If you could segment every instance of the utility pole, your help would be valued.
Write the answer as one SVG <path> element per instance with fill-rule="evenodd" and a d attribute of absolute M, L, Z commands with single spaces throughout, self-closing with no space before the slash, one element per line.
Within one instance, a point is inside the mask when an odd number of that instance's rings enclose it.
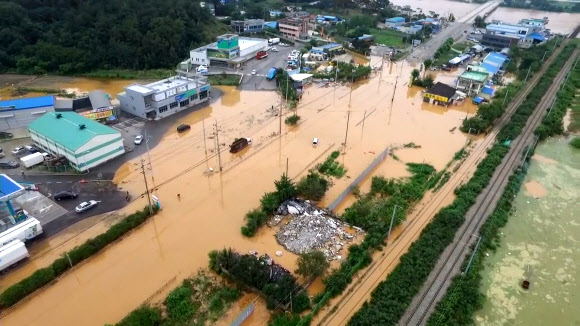
<path fill-rule="evenodd" d="M 504 105 L 506 101 L 509 90 L 506 90 L 506 94 L 503 101 L 502 105 Z"/>
<path fill-rule="evenodd" d="M 145 170 L 144 164 L 144 160 L 142 158 L 141 161 L 141 168 L 144 179 L 146 190 L 146 195 L 148 200 L 149 210 L 149 211 L 152 216 L 153 212 L 151 202 L 151 200 L 148 185 Z"/>
<path fill-rule="evenodd" d="M 286 71 L 287 78 L 286 89 L 285 100 L 286 104 L 286 108 L 288 108 L 288 89 L 289 79 L 289 75 Z"/>
<path fill-rule="evenodd" d="M 288 177 L 289 162 L 289 158 L 287 156 L 286 165 L 286 176 Z"/>
<path fill-rule="evenodd" d="M 531 68 L 531 64 L 526 75 L 524 83 L 528 82 L 527 81 L 527 79 L 529 75 Z"/>
<path fill-rule="evenodd" d="M 546 55 L 548 51 L 546 50 L 541 61 L 543 62 Z"/>
<path fill-rule="evenodd" d="M 333 103 L 333 108 L 335 108 L 335 104 L 336 92 L 337 84 L 338 80 L 337 82 L 338 68 L 338 64 L 335 68 L 335 81 L 334 86 Z"/>
<path fill-rule="evenodd" d="M 215 131 L 217 146 L 217 150 L 219 169 L 221 173 L 222 171 L 221 155 L 220 151 L 219 134 L 219 133 L 217 121 L 216 120 L 214 127 L 215 125 Z"/>
<path fill-rule="evenodd" d="M 154 174 L 151 161 L 149 145 L 148 144 L 149 138 L 148 138 L 146 130 L 145 129 L 144 134 L 148 158 L 149 163 L 149 167 L 151 171 L 151 174 L 153 186 L 153 190 L 156 191 L 156 187 L 154 179 Z"/>
<path fill-rule="evenodd" d="M 204 118 L 202 120 L 203 133 L 204 145 L 205 155 L 207 159 L 207 148 L 206 139 L 205 122 L 205 115 Z"/>
<path fill-rule="evenodd" d="M 391 232 L 393 225 L 396 212 L 398 205 L 395 204 L 391 220 L 390 225 L 387 236 L 387 241 L 389 240 Z"/>
<path fill-rule="evenodd" d="M 282 106 L 280 106 L 279 113 L 279 135 L 281 136 L 282 119 Z M 272 108 L 273 110 L 273 105 Z"/>
<path fill-rule="evenodd" d="M 347 115 L 347 121 L 345 135 L 344 145 L 346 149 L 346 147 L 348 134 L 349 125 L 350 113 L 350 105 L 349 108 Z"/>
<path fill-rule="evenodd" d="M 480 236 L 478 236 L 478 241 L 471 256 L 465 271 L 461 274 L 467 274 L 470 267 L 473 259 L 479 247 L 482 237 Z"/>

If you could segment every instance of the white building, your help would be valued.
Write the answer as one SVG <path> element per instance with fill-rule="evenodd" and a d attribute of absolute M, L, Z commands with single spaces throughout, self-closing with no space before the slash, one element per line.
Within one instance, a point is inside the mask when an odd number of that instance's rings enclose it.
<path fill-rule="evenodd" d="M 237 68 L 244 62 L 253 58 L 258 51 L 266 50 L 268 46 L 267 39 L 240 37 L 234 34 L 226 34 L 218 37 L 218 41 L 199 48 L 194 49 L 190 51 L 190 63 L 194 65 L 223 66 L 233 68 Z"/>
<path fill-rule="evenodd" d="M 187 77 L 187 73 L 183 72 L 184 74 L 169 78 L 145 85 L 137 84 L 133 84 L 125 87 L 125 92 L 119 93 L 117 97 L 120 103 L 121 110 L 143 118 L 157 120 L 168 116 L 209 100 L 210 86 L 205 77 L 195 75 L 193 77 Z"/>
<path fill-rule="evenodd" d="M 84 171 L 103 163 L 123 154 L 125 151 L 121 134 L 116 130 L 87 118 L 73 112 L 48 112 L 30 124 L 28 128 L 32 141 L 39 147 L 45 151 L 59 157 L 66 157 L 72 166 L 79 171 Z"/>

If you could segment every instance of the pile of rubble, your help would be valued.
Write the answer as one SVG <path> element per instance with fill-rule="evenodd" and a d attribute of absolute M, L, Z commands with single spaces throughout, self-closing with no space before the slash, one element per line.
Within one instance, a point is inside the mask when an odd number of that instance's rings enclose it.
<path fill-rule="evenodd" d="M 281 226 L 276 235 L 277 242 L 289 251 L 298 254 L 304 253 L 313 250 L 319 250 L 323 251 L 329 260 L 341 259 L 339 252 L 345 244 L 351 241 L 363 231 L 360 228 L 354 227 L 334 217 L 331 213 L 324 209 L 319 208 L 307 201 L 292 200 L 294 201 L 286 201 L 277 209 L 276 214 L 269 222 L 270 226 L 278 225 L 282 220 L 288 220 L 285 224 Z"/>

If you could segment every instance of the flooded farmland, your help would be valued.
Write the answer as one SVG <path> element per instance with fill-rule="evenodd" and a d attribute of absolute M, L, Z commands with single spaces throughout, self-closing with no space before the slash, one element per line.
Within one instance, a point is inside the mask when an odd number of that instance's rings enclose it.
<path fill-rule="evenodd" d="M 386 147 L 413 142 L 421 148 L 401 150 L 398 161 L 389 156 L 376 170 L 388 177 L 405 176 L 404 162 L 426 162 L 441 170 L 467 139 L 458 131 L 450 132 L 467 115 L 462 107 L 453 107 L 434 112 L 423 102 L 419 91 L 409 91 L 408 80 L 412 67 L 405 63 L 386 64 L 379 84 L 379 74 L 353 88 L 351 105 L 348 86 L 329 87 L 309 86 L 297 110 L 302 122 L 296 127 L 282 126 L 282 137 L 277 136 L 281 122 L 276 115 L 280 104 L 279 96 L 274 92 L 240 92 L 235 88 L 219 87 L 226 94 L 206 108 L 192 112 L 176 123 L 190 122 L 193 128 L 189 132 L 177 135 L 171 127 L 158 146 L 150 150 L 157 195 L 161 200 L 162 211 L 150 221 L 119 242 L 89 260 L 61 278 L 58 283 L 39 292 L 2 318 L 5 325 L 22 325 L 71 324 L 98 325 L 115 322 L 156 293 L 169 282 L 168 290 L 207 264 L 207 253 L 211 250 L 232 246 L 242 253 L 254 250 L 274 257 L 278 249 L 285 254 L 275 260 L 289 270 L 294 270 L 296 257 L 276 243 L 273 229 L 263 228 L 254 238 L 246 239 L 240 233 L 244 213 L 258 205 L 262 194 L 273 189 L 273 182 L 285 171 L 287 159 L 289 176 L 296 180 L 347 140 L 339 160 L 348 170 L 346 177 L 335 180 L 323 203 L 333 199 Z M 136 196 L 144 190 L 143 177 L 137 169 L 138 159 L 123 165 L 114 177 L 119 186 Z M 234 155 L 225 152 L 221 154 L 222 173 L 208 173 L 208 168 L 219 171 L 219 159 L 216 155 L 216 122 L 221 149 L 238 137 L 251 137 L 254 141 L 249 149 Z M 11 273 L 10 280 L 14 282 L 30 274 L 31 268 Z M 145 205 L 145 199 L 140 199 L 122 212 L 127 213 Z M 77 241 L 95 235 L 93 231 L 80 234 Z M 317 148 L 310 145 L 313 137 L 321 139 Z M 48 255 L 58 256 L 63 250 L 59 247 Z M 37 263 L 37 267 L 50 263 L 47 257 Z M 106 223 L 91 230 L 105 229 Z M 115 305 L 103 304 L 115 301 Z M 347 121 L 350 129 L 346 134 Z"/>
<path fill-rule="evenodd" d="M 580 223 L 578 219 L 580 191 L 580 151 L 568 145 L 569 139 L 559 138 L 549 140 L 538 146 L 525 182 L 525 186 L 515 199 L 515 212 L 502 232 L 499 248 L 486 259 L 483 274 L 483 284 L 482 291 L 486 297 L 483 308 L 475 316 L 475 323 L 481 325 L 580 325 L 580 315 L 577 310 L 580 305 L 580 277 L 578 261 L 580 261 Z M 524 278 L 531 282 L 529 290 L 523 290 L 520 285 Z M 544 193 L 538 194 L 538 185 Z"/>

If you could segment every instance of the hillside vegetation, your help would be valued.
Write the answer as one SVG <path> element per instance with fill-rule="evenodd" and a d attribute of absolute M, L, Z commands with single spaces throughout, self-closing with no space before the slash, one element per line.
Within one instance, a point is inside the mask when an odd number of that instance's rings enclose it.
<path fill-rule="evenodd" d="M 177 0 L 172 1 L 150 0 L 106 0 L 92 1 L 58 0 L 51 1 L 33 0 L 0 1 L 0 40 L 0 71 L 16 71 L 22 73 L 42 74 L 48 72 L 65 74 L 86 72 L 98 69 L 141 69 L 170 68 L 174 67 L 187 56 L 191 48 L 214 40 L 215 36 L 226 32 L 226 26 L 220 23 L 204 8 L 200 7 L 199 1 Z"/>

